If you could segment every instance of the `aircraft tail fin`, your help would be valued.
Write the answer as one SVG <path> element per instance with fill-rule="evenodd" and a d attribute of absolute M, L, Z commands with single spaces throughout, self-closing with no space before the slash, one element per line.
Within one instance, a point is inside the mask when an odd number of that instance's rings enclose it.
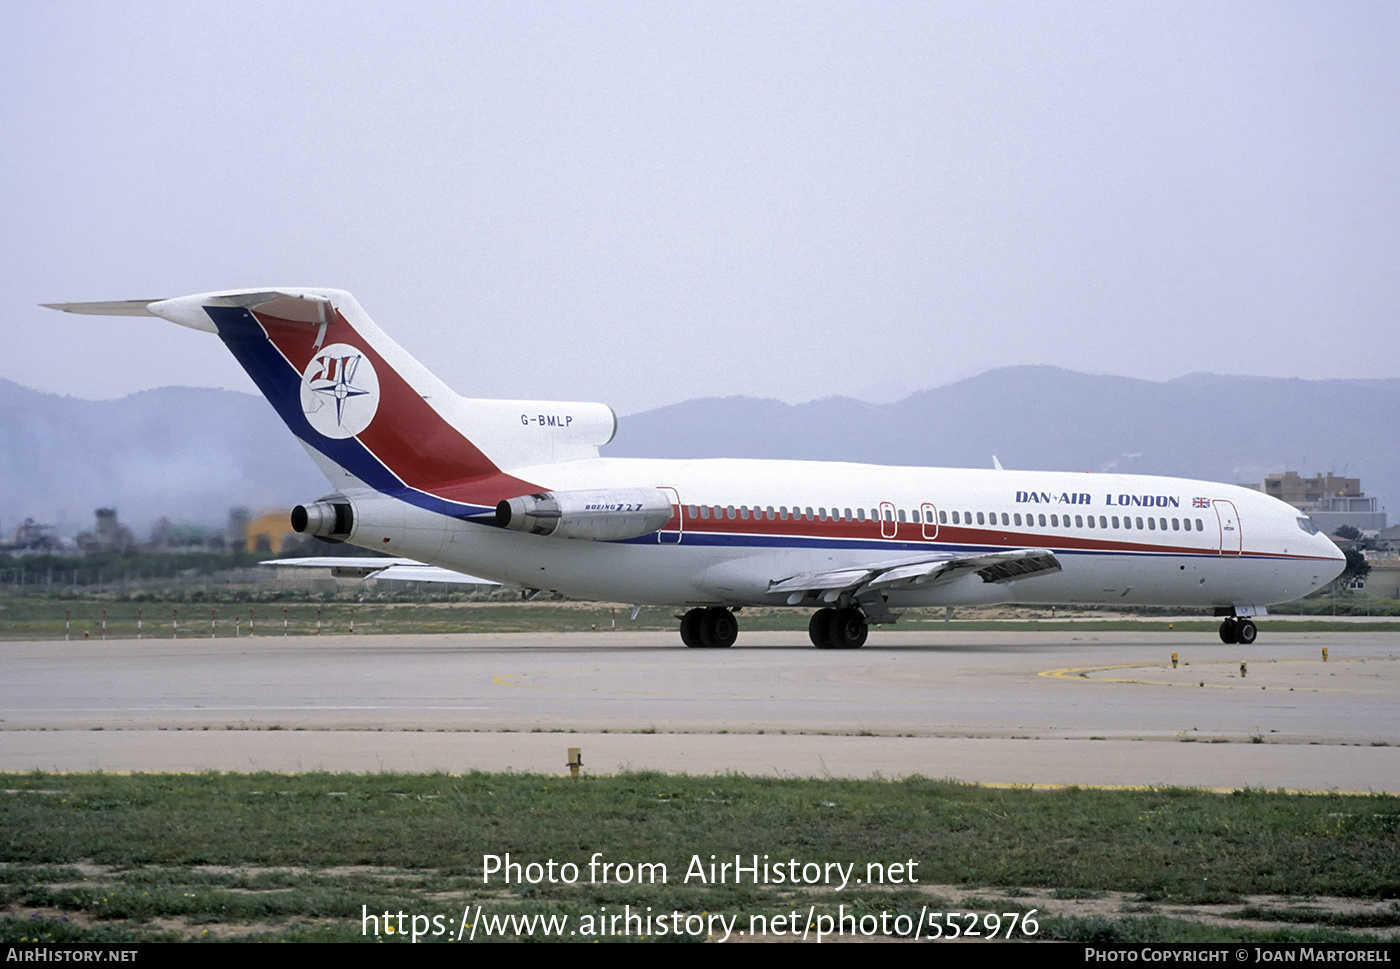
<path fill-rule="evenodd" d="M 466 399 L 458 395 L 384 333 L 346 291 L 291 289 L 227 291 L 158 301 L 47 305 L 67 312 L 155 316 L 219 335 L 292 431 L 321 459 L 317 461 L 340 488 L 330 465 L 368 487 L 459 518 L 493 513 L 498 500 L 540 489 L 509 474 L 513 470 L 597 457 L 597 447 L 610 441 L 617 423 L 611 408 L 601 404 Z"/>

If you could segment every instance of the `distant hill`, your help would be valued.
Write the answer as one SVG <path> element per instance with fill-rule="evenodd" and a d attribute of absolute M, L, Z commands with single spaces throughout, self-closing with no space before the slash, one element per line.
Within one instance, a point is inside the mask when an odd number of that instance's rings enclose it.
<path fill-rule="evenodd" d="M 223 525 L 231 505 L 246 505 L 254 510 L 288 506 L 331 490 L 327 482 L 266 401 L 253 395 L 221 390 L 172 387 L 143 392 L 113 401 L 90 401 L 39 392 L 0 379 L 0 528 L 6 534 L 25 517 L 60 525 L 61 530 L 92 529 L 96 507 L 112 506 L 142 542 L 156 518 Z"/>
<path fill-rule="evenodd" d="M 1051 367 L 1006 367 L 881 406 L 837 396 L 799 405 L 742 397 L 697 399 L 620 419 L 617 437 L 603 452 L 611 456 L 692 457 L 766 457 L 954 467 L 990 467 L 995 453 L 1006 468 L 1176 475 L 1230 483 L 1257 482 L 1273 471 L 1295 470 L 1306 476 L 1330 470 L 1360 478 L 1366 494 L 1391 502 L 1392 521 L 1400 510 L 1400 380 L 1307 380 L 1194 374 L 1166 382 L 1084 374 Z"/>
<path fill-rule="evenodd" d="M 879 406 L 841 397 L 795 405 L 740 396 L 694 400 L 623 418 L 607 456 L 668 457 L 767 457 L 955 467 L 989 467 L 994 453 L 1006 468 L 1180 475 L 1224 482 L 1259 482 L 1267 473 L 1292 469 L 1305 475 L 1331 470 L 1361 479 L 1366 493 L 1389 503 L 1392 522 L 1400 512 L 1400 380 L 1306 380 L 1192 375 L 1164 383 L 1078 373 L 1049 367 L 1009 367 Z M 230 506 L 286 507 L 330 491 L 328 484 L 264 399 L 239 392 L 167 387 L 101 403 L 42 393 L 0 379 L 0 528 L 6 533 L 24 517 L 88 530 L 96 507 L 113 506 L 141 540 L 157 517 L 222 525 Z"/>

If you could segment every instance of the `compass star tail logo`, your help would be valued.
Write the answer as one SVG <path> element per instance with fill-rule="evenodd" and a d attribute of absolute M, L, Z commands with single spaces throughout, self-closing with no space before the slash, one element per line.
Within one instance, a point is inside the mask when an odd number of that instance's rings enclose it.
<path fill-rule="evenodd" d="M 311 359 L 303 374 L 301 392 L 302 409 L 311 426 L 324 436 L 335 439 L 344 439 L 358 434 L 368 426 L 377 411 L 379 399 L 379 381 L 372 364 L 363 352 L 347 344 L 334 344 L 324 348 Z"/>

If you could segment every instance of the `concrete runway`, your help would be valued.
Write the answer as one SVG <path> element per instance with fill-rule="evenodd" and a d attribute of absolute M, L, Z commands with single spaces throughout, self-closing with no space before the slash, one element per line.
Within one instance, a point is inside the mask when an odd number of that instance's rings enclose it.
<path fill-rule="evenodd" d="M 730 651 L 685 650 L 671 633 L 280 638 L 0 643 L 0 770 L 239 771 L 515 770 L 561 774 L 568 746 L 582 746 L 586 771 L 649 769 L 705 774 L 730 770 L 773 776 L 926 776 L 1021 785 L 1160 785 L 1400 792 L 1400 635 L 1389 633 L 1290 634 L 1267 627 L 1253 647 L 1225 646 L 1199 633 L 1032 633 L 881 630 L 859 652 L 815 651 L 800 633 L 746 633 Z"/>

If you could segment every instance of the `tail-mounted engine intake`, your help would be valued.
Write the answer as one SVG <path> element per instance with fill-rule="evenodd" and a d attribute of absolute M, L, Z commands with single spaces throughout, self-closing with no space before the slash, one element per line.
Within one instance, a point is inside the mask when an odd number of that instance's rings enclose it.
<path fill-rule="evenodd" d="M 549 536 L 600 541 L 615 541 L 636 538 L 656 532 L 665 526 L 673 514 L 670 495 L 656 487 L 586 491 L 547 492 L 504 500 L 497 505 L 496 520 L 501 527 Z"/>
<path fill-rule="evenodd" d="M 306 505 L 297 505 L 291 512 L 291 524 L 294 531 L 330 542 L 344 542 L 352 533 L 354 522 L 354 515 L 350 503 L 337 494 Z"/>

